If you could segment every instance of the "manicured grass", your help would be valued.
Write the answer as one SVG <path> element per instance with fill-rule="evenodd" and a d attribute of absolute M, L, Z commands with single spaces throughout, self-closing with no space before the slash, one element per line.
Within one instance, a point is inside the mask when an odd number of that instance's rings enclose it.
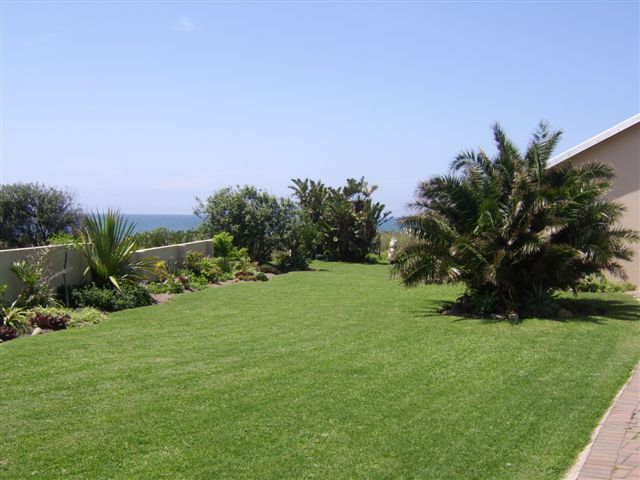
<path fill-rule="evenodd" d="M 0 478 L 298 478 L 559 479 L 588 440 L 591 431 L 640 356 L 638 339 L 640 312 L 639 303 L 623 295 L 590 296 L 611 307 L 607 318 L 597 317 L 569 321 L 527 320 L 517 325 L 447 317 L 436 314 L 443 301 L 454 299 L 460 291 L 453 287 L 423 287 L 406 291 L 388 278 L 386 266 L 317 263 L 321 271 L 288 274 L 264 283 L 239 284 L 176 297 L 169 304 L 116 313 L 101 325 L 13 341 L 0 346 L 1 370 Z"/>

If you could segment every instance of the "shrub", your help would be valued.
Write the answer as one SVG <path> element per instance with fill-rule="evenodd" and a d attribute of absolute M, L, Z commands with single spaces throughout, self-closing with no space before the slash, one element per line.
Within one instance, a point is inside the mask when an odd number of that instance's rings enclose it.
<path fill-rule="evenodd" d="M 256 280 L 256 276 L 253 272 L 243 271 L 239 271 L 235 273 L 235 278 L 239 281 L 254 281 Z"/>
<path fill-rule="evenodd" d="M 236 249 L 233 244 L 233 236 L 226 232 L 221 232 L 213 236 L 213 242 L 214 254 L 218 257 L 223 257 L 228 258 L 233 256 Z"/>
<path fill-rule="evenodd" d="M 27 332 L 29 329 L 29 323 L 27 311 L 23 308 L 18 307 L 14 304 L 7 306 L 0 306 L 1 325 L 10 327 L 20 332 Z"/>
<path fill-rule="evenodd" d="M 67 313 L 60 313 L 53 311 L 38 310 L 34 312 L 30 318 L 30 322 L 33 327 L 38 327 L 43 329 L 58 330 L 65 329 L 70 319 L 70 315 Z"/>
<path fill-rule="evenodd" d="M 269 261 L 273 251 L 282 246 L 282 236 L 285 229 L 288 216 L 297 209 L 291 200 L 274 196 L 253 186 L 235 187 L 230 187 L 219 190 L 204 201 L 198 199 L 198 204 L 195 210 L 198 215 L 206 217 L 205 224 L 209 231 L 215 235 L 225 232 L 232 236 L 234 246 L 247 248 L 250 259 L 262 263 Z M 214 254 L 222 256 L 221 252 L 216 250 L 214 245 Z M 224 243 L 229 239 L 225 236 Z"/>
<path fill-rule="evenodd" d="M 100 323 L 108 317 L 104 312 L 92 307 L 85 307 L 78 309 L 70 311 L 70 319 L 67 325 L 69 327 L 80 327 L 85 325 L 96 324 Z"/>
<path fill-rule="evenodd" d="M 148 291 L 153 294 L 169 293 L 178 294 L 184 292 L 185 286 L 178 278 L 172 276 L 162 282 L 153 282 L 146 285 Z"/>
<path fill-rule="evenodd" d="M 48 250 L 42 250 L 41 252 L 32 254 L 28 261 L 22 260 L 15 262 L 10 269 L 18 278 L 22 282 L 23 286 L 20 292 L 16 303 L 21 306 L 29 307 L 54 305 L 58 303 L 54 291 L 50 286 L 50 282 L 61 273 L 50 274 L 48 264 Z"/>
<path fill-rule="evenodd" d="M 118 212 L 109 210 L 104 214 L 92 214 L 85 217 L 84 226 L 82 231 L 84 256 L 88 264 L 87 271 L 91 271 L 93 280 L 100 285 L 112 284 L 119 290 L 121 282 L 134 282 L 144 280 L 148 275 L 153 273 L 153 265 L 159 260 L 152 257 L 145 257 L 134 260 L 132 257 L 137 247 L 134 234 L 134 224 L 130 223 Z"/>
<path fill-rule="evenodd" d="M 215 259 L 205 256 L 202 252 L 188 251 L 186 255 L 185 265 L 188 270 L 207 279 L 208 282 L 216 282 L 220 279 L 222 272 Z"/>
<path fill-rule="evenodd" d="M 81 210 L 70 192 L 38 183 L 17 183 L 0 185 L 0 249 L 3 245 L 8 248 L 26 247 L 44 245 L 50 236 L 59 233 L 73 233 L 80 224 Z"/>
<path fill-rule="evenodd" d="M 277 267 L 271 264 L 264 264 L 258 266 L 258 270 L 259 272 L 268 273 L 276 275 L 280 274 L 281 272 Z"/>
<path fill-rule="evenodd" d="M 0 325 L 0 341 L 5 342 L 16 338 L 19 336 L 19 332 L 14 328 L 10 326 L 6 325 Z"/>
<path fill-rule="evenodd" d="M 135 234 L 135 240 L 139 248 L 150 248 L 168 245 L 185 243 L 205 239 L 209 236 L 204 229 L 200 227 L 196 227 L 188 230 L 170 230 L 164 227 L 160 227 L 149 231 L 141 232 Z"/>
<path fill-rule="evenodd" d="M 124 283 L 120 290 L 110 287 L 106 287 L 93 284 L 86 286 L 75 288 L 71 294 L 73 306 L 82 307 L 93 307 L 103 311 L 116 311 L 150 305 L 154 303 L 148 291 L 142 286 L 128 283 Z"/>
<path fill-rule="evenodd" d="M 293 179 L 291 188 L 301 208 L 306 214 L 305 222 L 315 226 L 315 231 L 311 229 L 304 234 L 315 243 L 315 253 L 324 252 L 328 257 L 343 261 L 364 261 L 369 253 L 373 253 L 376 247 L 377 228 L 386 222 L 391 213 L 385 210 L 385 205 L 373 200 L 373 195 L 378 186 L 370 185 L 363 177 L 358 180 L 351 178 L 346 180 L 346 186 L 335 188 L 326 186 L 320 181 Z M 299 228 L 293 232 L 300 232 Z"/>
<path fill-rule="evenodd" d="M 185 289 L 192 290 L 201 290 L 208 287 L 209 282 L 205 277 L 196 274 L 186 269 L 181 269 L 178 273 L 178 278 L 183 285 Z"/>
<path fill-rule="evenodd" d="M 259 281 L 268 281 L 268 279 L 267 275 L 263 272 L 257 272 L 255 275 L 255 279 Z"/>
<path fill-rule="evenodd" d="M 635 290 L 636 286 L 629 282 L 615 282 L 608 280 L 603 274 L 593 274 L 585 277 L 578 282 L 575 289 L 576 292 L 591 292 L 614 293 L 626 292 Z"/>
<path fill-rule="evenodd" d="M 548 169 L 548 163 L 562 132 L 552 132 L 544 122 L 535 133 L 525 153 L 521 154 L 497 124 L 493 128 L 498 153 L 492 159 L 483 152 L 465 151 L 453 161 L 451 175 L 433 177 L 419 184 L 413 208 L 416 213 L 404 219 L 401 225 L 413 234 L 413 240 L 398 253 L 394 271 L 407 286 L 423 283 L 465 283 L 473 313 L 482 314 L 489 312 L 499 314 L 515 312 L 521 315 L 544 315 L 555 308 L 552 296 L 555 290 L 576 289 L 584 277 L 604 269 L 614 274 L 624 275 L 619 260 L 628 260 L 633 256 L 629 243 L 639 240 L 638 232 L 618 227 L 616 223 L 624 210 L 620 204 L 606 200 L 605 195 L 612 185 L 615 170 L 608 164 L 597 162 L 574 166 L 569 161 Z"/>

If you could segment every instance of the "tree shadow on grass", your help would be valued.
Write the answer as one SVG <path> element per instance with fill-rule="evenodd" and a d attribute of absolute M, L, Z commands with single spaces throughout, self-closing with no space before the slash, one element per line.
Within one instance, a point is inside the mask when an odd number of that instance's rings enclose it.
<path fill-rule="evenodd" d="M 640 321 L 640 303 L 631 300 L 627 301 L 616 299 L 560 298 L 558 302 L 558 307 L 567 310 L 574 315 L 569 318 L 562 318 L 538 316 L 516 320 L 512 320 L 465 315 L 467 316 L 445 314 L 443 311 L 451 307 L 453 302 L 441 301 L 432 301 L 422 309 L 411 312 L 414 317 L 429 318 L 437 317 L 449 319 L 455 322 L 466 321 L 474 321 L 484 324 L 492 324 L 504 322 L 510 323 L 515 325 L 533 318 L 565 323 L 576 322 L 603 324 L 608 320 Z"/>

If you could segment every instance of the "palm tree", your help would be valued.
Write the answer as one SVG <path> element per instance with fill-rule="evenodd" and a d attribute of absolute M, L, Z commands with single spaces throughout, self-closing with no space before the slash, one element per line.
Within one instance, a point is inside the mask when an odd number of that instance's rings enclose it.
<path fill-rule="evenodd" d="M 117 211 L 108 210 L 105 214 L 90 214 L 85 217 L 83 228 L 81 232 L 83 240 L 83 253 L 88 264 L 85 275 L 90 271 L 95 282 L 104 285 L 111 284 L 120 290 L 120 282 L 134 282 L 142 280 L 153 271 L 154 265 L 159 259 L 152 257 L 146 257 L 135 260 L 131 259 L 136 250 L 136 243 L 134 233 L 135 225 L 129 222 Z"/>
<path fill-rule="evenodd" d="M 468 290 L 462 300 L 466 309 L 480 314 L 516 312 L 521 315 L 544 313 L 545 307 L 553 308 L 552 295 L 556 289 L 575 288 L 580 278 L 603 269 L 625 278 L 620 260 L 629 260 L 633 254 L 628 244 L 639 240 L 638 232 L 615 226 L 624 209 L 622 205 L 604 198 L 615 176 L 610 164 L 598 162 L 575 166 L 567 162 L 548 169 L 548 162 L 561 136 L 561 131 L 551 131 L 544 121 L 535 132 L 524 154 L 519 151 L 497 123 L 492 127 L 498 154 L 490 158 L 484 151 L 464 151 L 455 158 L 448 175 L 436 176 L 420 183 L 412 207 L 414 213 L 402 220 L 402 225 L 413 234 L 414 240 L 399 253 L 393 272 L 408 286 L 424 283 L 442 283 L 463 282 Z"/>

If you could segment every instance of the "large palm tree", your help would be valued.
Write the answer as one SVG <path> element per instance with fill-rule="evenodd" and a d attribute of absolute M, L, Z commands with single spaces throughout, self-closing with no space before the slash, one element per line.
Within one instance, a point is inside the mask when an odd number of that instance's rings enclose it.
<path fill-rule="evenodd" d="M 464 151 L 455 158 L 448 175 L 436 176 L 420 183 L 412 206 L 413 214 L 403 219 L 402 224 L 415 238 L 399 254 L 393 270 L 405 284 L 463 282 L 466 286 L 465 307 L 476 313 L 516 312 L 522 315 L 538 313 L 551 303 L 551 296 L 556 289 L 573 288 L 583 276 L 603 270 L 625 277 L 619 260 L 629 260 L 633 254 L 628 244 L 638 240 L 638 232 L 615 226 L 624 209 L 622 205 L 605 199 L 604 195 L 611 187 L 615 172 L 609 164 L 598 162 L 575 166 L 567 162 L 548 169 L 548 162 L 561 136 L 561 131 L 551 131 L 546 123 L 541 123 L 524 153 L 520 152 L 498 124 L 492 126 L 497 152 L 492 158 L 483 151 Z"/>

